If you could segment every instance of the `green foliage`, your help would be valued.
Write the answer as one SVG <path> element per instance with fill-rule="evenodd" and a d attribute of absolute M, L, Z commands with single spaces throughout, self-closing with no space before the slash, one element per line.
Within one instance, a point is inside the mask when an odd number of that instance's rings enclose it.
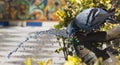
<path fill-rule="evenodd" d="M 107 10 L 113 7 L 115 5 L 111 3 L 111 0 L 67 0 L 67 5 L 61 10 L 60 10 L 56 13 L 59 18 L 60 22 L 59 20 L 59 24 L 54 26 L 56 30 L 57 29 L 60 29 L 68 26 L 68 25 L 73 18 L 79 13 L 83 10 L 91 7 L 96 7 L 103 8 Z M 114 16 L 117 21 L 120 21 L 120 17 L 119 19 L 120 15 L 120 8 L 118 7 L 116 7 L 116 12 L 115 16 Z"/>
<path fill-rule="evenodd" d="M 58 17 L 59 15 L 59 20 L 60 20 L 59 24 L 54 26 L 56 30 L 57 29 L 58 29 L 62 28 L 67 27 L 67 26 L 70 22 L 80 11 L 81 10 L 82 10 L 80 6 L 80 5 L 79 1 L 78 3 L 77 0 L 69 0 L 67 5 L 65 6 L 63 10 L 57 11 L 56 15 L 57 14 Z"/>
<path fill-rule="evenodd" d="M 117 8 L 116 10 L 117 14 L 116 12 L 115 16 L 118 21 L 120 21 L 120 8 Z"/>
<path fill-rule="evenodd" d="M 60 53 L 63 49 L 64 48 L 59 48 L 55 50 L 56 53 Z"/>

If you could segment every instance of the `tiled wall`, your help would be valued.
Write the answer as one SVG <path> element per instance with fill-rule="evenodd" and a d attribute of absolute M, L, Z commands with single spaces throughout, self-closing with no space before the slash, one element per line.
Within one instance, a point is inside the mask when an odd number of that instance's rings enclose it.
<path fill-rule="evenodd" d="M 66 4 L 66 0 L 0 0 L 0 20 L 33 20 L 48 21 L 58 21 L 58 17 L 56 15 L 57 10 L 62 9 Z"/>

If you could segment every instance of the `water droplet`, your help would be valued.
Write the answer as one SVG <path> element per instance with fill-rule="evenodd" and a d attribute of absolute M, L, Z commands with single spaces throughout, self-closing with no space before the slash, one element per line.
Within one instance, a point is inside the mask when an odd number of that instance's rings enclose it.
<path fill-rule="evenodd" d="M 55 35 L 56 36 L 57 35 L 57 36 L 63 36 L 63 37 L 66 37 L 69 36 L 65 33 L 65 30 L 55 30 L 55 29 L 45 30 L 45 31 L 38 31 L 31 34 L 29 34 L 29 36 L 28 37 L 26 37 L 26 39 L 20 43 L 17 48 L 8 54 L 8 58 L 10 58 L 10 57 L 14 52 L 17 52 L 20 47 L 22 46 L 24 43 L 31 39 L 30 38 L 36 39 L 36 41 L 39 39 L 42 34 L 51 34 L 51 35 Z M 52 38 L 49 38 L 49 40 L 51 41 L 50 39 Z M 24 50 L 26 49 L 23 47 Z M 32 48 L 31 46 L 30 48 Z M 40 40 L 39 40 L 40 41 Z M 52 43 L 52 42 L 51 42 Z M 53 44 L 52 45 L 53 45 Z"/>
<path fill-rule="evenodd" d="M 13 52 L 10 52 L 8 55 L 8 59 L 9 59 Z"/>

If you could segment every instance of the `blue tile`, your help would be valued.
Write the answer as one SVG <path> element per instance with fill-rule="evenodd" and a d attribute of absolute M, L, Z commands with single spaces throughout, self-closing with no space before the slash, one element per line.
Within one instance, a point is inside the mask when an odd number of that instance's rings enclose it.
<path fill-rule="evenodd" d="M 42 26 L 42 22 L 26 22 L 26 26 Z"/>
<path fill-rule="evenodd" d="M 7 21 L 0 21 L 0 26 L 9 26 L 9 22 Z"/>

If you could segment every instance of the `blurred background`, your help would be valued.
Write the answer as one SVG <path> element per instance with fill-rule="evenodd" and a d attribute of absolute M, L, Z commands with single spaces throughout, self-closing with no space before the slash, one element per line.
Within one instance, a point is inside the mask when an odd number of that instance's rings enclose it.
<path fill-rule="evenodd" d="M 51 21 L 55 21 L 55 22 L 59 20 L 57 16 L 56 15 L 57 10 L 64 8 L 62 7 L 66 5 L 66 1 L 64 0 L 0 0 L 0 24 L 3 25 L 1 24 L 6 25 L 12 25 L 19 24 L 21 22 L 35 22 L 33 23 L 38 22 L 42 22 Z M 25 23 L 24 24 L 25 26 Z"/>

